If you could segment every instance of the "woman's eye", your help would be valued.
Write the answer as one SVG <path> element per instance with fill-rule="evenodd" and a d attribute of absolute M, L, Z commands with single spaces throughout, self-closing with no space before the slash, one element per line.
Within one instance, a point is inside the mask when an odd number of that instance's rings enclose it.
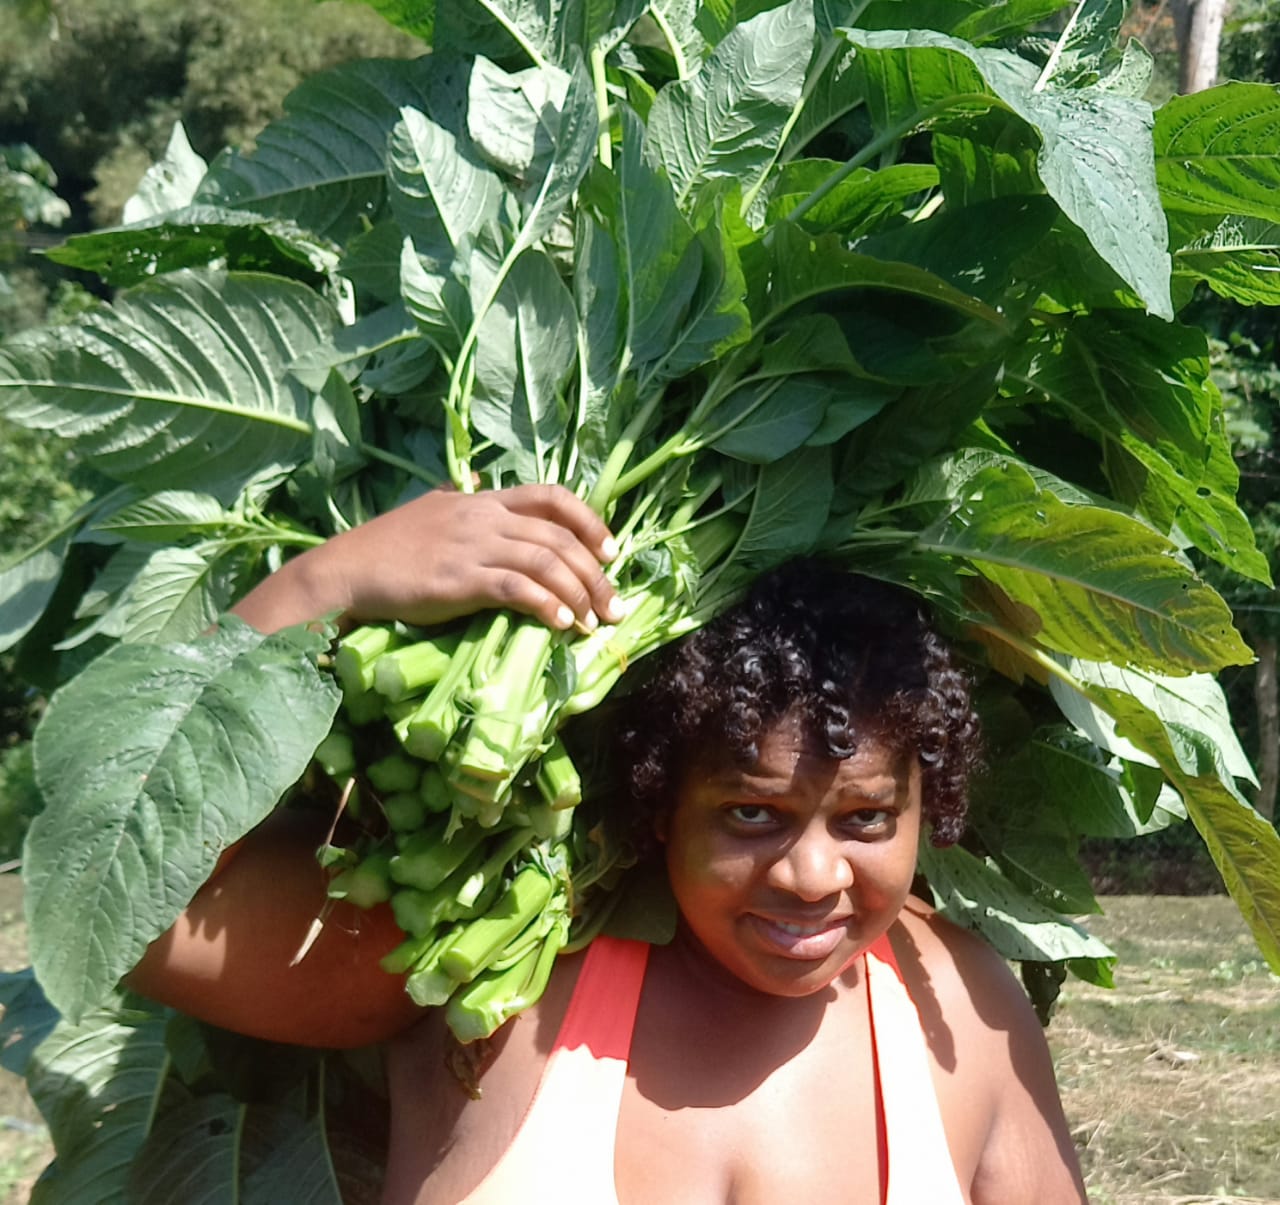
<path fill-rule="evenodd" d="M 875 830 L 888 825 L 893 816 L 893 812 L 886 809 L 873 809 L 869 808 L 859 810 L 849 814 L 846 820 L 847 826 L 858 831 Z"/>
<path fill-rule="evenodd" d="M 760 827 L 771 823 L 774 818 L 770 809 L 761 805 L 741 804 L 732 806 L 727 810 L 730 817 L 743 826 Z"/>

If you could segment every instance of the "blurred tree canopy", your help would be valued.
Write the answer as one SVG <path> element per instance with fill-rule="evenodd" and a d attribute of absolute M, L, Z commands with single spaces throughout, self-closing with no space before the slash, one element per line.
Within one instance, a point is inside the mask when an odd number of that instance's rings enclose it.
<path fill-rule="evenodd" d="M 76 213 L 76 226 L 112 224 L 148 164 L 162 154 L 175 120 L 182 120 L 195 149 L 208 159 L 225 145 L 241 146 L 278 113 L 284 96 L 306 75 L 353 58 L 415 55 L 423 44 L 393 28 L 369 8 L 303 0 L 103 0 L 0 0 L 0 19 L 6 35 L 0 42 L 0 143 L 29 143 L 50 163 Z"/>
<path fill-rule="evenodd" d="M 175 122 L 181 120 L 195 149 L 208 159 L 226 146 L 245 146 L 280 110 L 284 97 L 303 77 L 356 57 L 409 57 L 423 52 L 422 43 L 397 30 L 368 8 L 308 0 L 8 0 L 0 2 L 0 223 L 0 337 L 28 326 L 72 317 L 94 300 L 79 284 L 36 254 L 68 233 L 115 223 L 146 169 L 163 154 Z M 58 525 L 84 498 L 82 483 L 69 478 L 61 440 L 0 424 L 0 571 L 14 550 L 28 547 Z M 42 699 L 28 683 L 39 678 L 39 667 L 17 667 L 7 654 L 0 658 L 0 862 L 17 856 L 28 821 L 38 807 L 27 740 Z"/>

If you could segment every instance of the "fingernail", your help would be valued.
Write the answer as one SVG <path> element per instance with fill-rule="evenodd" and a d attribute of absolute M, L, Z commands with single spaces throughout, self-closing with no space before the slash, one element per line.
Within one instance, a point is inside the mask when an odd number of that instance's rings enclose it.
<path fill-rule="evenodd" d="M 597 629 L 599 625 L 599 619 L 593 611 L 588 611 L 583 620 L 583 624 L 589 631 L 593 631 Z"/>
<path fill-rule="evenodd" d="M 567 606 L 561 605 L 556 612 L 557 627 L 568 628 L 574 625 L 575 617 L 573 613 Z"/>
<path fill-rule="evenodd" d="M 602 558 L 607 561 L 612 561 L 619 555 L 619 548 L 616 540 L 610 536 L 605 538 L 601 546 Z"/>
<path fill-rule="evenodd" d="M 606 619 L 610 622 L 617 623 L 625 616 L 625 609 L 620 598 L 615 595 L 609 600 L 604 609 Z"/>

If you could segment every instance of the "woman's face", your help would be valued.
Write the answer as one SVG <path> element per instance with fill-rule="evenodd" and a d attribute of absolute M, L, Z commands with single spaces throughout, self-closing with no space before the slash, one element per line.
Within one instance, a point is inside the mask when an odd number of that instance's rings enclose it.
<path fill-rule="evenodd" d="M 851 759 L 831 759 L 791 712 L 761 738 L 757 763 L 744 769 L 723 749 L 694 760 L 679 781 L 674 807 L 662 828 L 669 879 L 686 928 L 709 956 L 749 986 L 773 995 L 803 996 L 824 988 L 893 923 L 906 899 L 914 873 L 921 820 L 920 770 L 916 758 L 894 754 L 883 742 L 865 737 Z"/>

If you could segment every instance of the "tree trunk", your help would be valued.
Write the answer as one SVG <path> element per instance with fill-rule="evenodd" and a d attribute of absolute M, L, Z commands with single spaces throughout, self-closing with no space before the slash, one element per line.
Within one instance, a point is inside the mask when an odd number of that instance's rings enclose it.
<path fill-rule="evenodd" d="M 1179 59 L 1179 91 L 1184 94 L 1197 92 L 1213 86 L 1217 79 L 1219 49 L 1228 0 L 1171 0 Z"/>
<path fill-rule="evenodd" d="M 1255 667 L 1254 691 L 1259 733 L 1259 763 L 1260 783 L 1255 805 L 1258 811 L 1269 820 L 1274 820 L 1277 790 L 1280 779 L 1280 700 L 1277 693 L 1277 640 L 1273 638 L 1260 638 L 1255 641 L 1258 661 Z"/>

